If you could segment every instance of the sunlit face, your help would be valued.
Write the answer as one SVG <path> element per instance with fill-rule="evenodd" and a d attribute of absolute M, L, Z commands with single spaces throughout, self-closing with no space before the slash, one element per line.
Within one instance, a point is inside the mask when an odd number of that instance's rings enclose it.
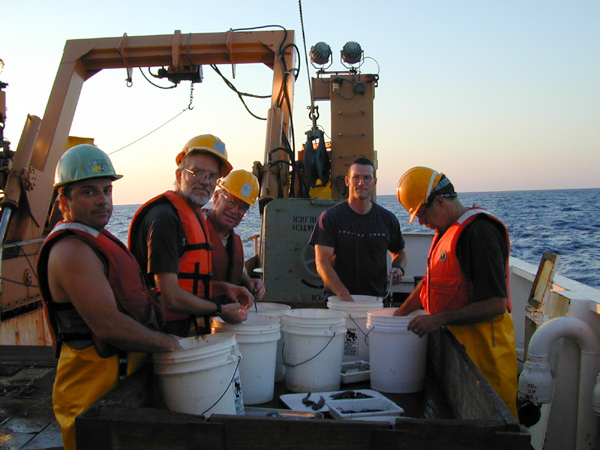
<path fill-rule="evenodd" d="M 349 174 L 345 179 L 346 186 L 348 186 L 349 192 L 349 199 L 353 198 L 356 199 L 365 200 L 371 198 L 372 193 L 377 181 L 374 175 L 374 169 L 371 165 L 352 164 L 350 168 Z"/>
<path fill-rule="evenodd" d="M 183 160 L 182 165 L 177 169 L 176 174 L 179 193 L 191 204 L 198 207 L 204 206 L 210 199 L 213 195 L 219 175 L 220 167 L 216 158 L 207 154 L 192 154 Z"/>
<path fill-rule="evenodd" d="M 61 194 L 59 199 L 63 213 L 66 219 L 73 221 L 82 223 L 98 230 L 102 230 L 108 223 L 112 214 L 113 209 L 112 200 L 112 180 L 109 178 L 93 178 L 73 183 L 69 193 L 69 198 Z"/>
<path fill-rule="evenodd" d="M 213 211 L 212 219 L 223 229 L 230 229 L 238 226 L 241 221 L 249 209 L 250 205 L 224 190 L 220 190 L 215 192 L 214 196 Z"/>

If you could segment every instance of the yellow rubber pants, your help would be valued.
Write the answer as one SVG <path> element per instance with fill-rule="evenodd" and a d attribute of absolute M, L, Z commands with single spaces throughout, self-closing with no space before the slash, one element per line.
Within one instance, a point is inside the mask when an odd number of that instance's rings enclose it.
<path fill-rule="evenodd" d="M 455 326 L 447 326 L 461 344 L 465 346 L 466 352 L 512 413 L 518 420 L 518 415 L 516 406 L 518 371 L 515 344 L 514 327 L 511 315 L 506 311 L 503 316 L 498 316 L 492 321 L 469 325 Z"/>
<path fill-rule="evenodd" d="M 101 397 L 112 389 L 118 383 L 118 357 L 101 358 L 93 346 L 83 350 L 76 350 L 63 343 L 61 350 L 53 390 L 53 406 L 55 417 L 61 427 L 64 449 L 71 450 L 76 448 L 75 427 L 75 418 Z M 128 374 L 134 373 L 146 360 L 146 354 L 136 353 L 128 353 Z"/>

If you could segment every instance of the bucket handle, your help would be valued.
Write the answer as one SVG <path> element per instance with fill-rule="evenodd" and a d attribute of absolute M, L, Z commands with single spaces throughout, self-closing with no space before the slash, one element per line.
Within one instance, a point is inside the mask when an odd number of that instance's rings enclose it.
<path fill-rule="evenodd" d="M 368 341 L 368 335 L 370 332 L 370 330 L 366 333 L 362 330 L 360 326 L 354 319 L 351 315 L 348 315 L 348 316 L 356 326 L 359 331 L 365 336 L 364 340 L 366 345 L 369 346 Z"/>
<path fill-rule="evenodd" d="M 371 327 L 367 333 L 365 333 L 365 343 L 368 347 L 369 345 L 369 334 L 375 329 L 374 325 L 373 327 Z"/>
<path fill-rule="evenodd" d="M 306 363 L 312 360 L 321 354 L 327 347 L 332 341 L 333 339 L 336 335 L 336 333 L 334 333 L 329 340 L 325 345 L 317 354 L 306 360 L 302 362 L 294 364 L 286 362 L 283 357 L 285 345 L 285 341 L 283 342 L 282 347 L 282 362 L 284 366 L 288 367 L 292 367 L 292 368 Z"/>
<path fill-rule="evenodd" d="M 241 355 L 238 355 L 238 360 L 235 368 L 233 372 L 233 375 L 230 381 L 221 395 L 214 403 L 201 414 L 203 416 L 220 402 L 227 392 L 229 388 L 234 381 L 241 361 Z"/>
<path fill-rule="evenodd" d="M 393 301 L 393 291 L 392 293 L 393 285 L 393 277 L 392 277 L 388 275 L 387 280 L 387 289 L 385 293 L 384 300 L 389 300 L 389 304 L 391 308 Z"/>

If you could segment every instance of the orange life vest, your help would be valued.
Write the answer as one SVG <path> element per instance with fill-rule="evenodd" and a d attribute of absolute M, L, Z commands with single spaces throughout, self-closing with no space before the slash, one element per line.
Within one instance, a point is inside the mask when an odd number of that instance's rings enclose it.
<path fill-rule="evenodd" d="M 232 248 L 229 250 L 224 246 L 216 229 L 209 216 L 206 222 L 210 235 L 210 239 L 213 246 L 212 257 L 214 280 L 228 282 L 236 285 L 240 285 L 241 276 L 243 271 L 244 261 L 243 246 L 240 237 L 232 230 L 230 231 L 232 240 Z"/>
<path fill-rule="evenodd" d="M 429 250 L 426 277 L 424 278 L 420 296 L 423 307 L 430 315 L 462 307 L 472 301 L 472 285 L 462 272 L 459 261 L 456 255 L 456 246 L 461 232 L 480 214 L 487 214 L 489 218 L 500 224 L 505 231 L 509 246 L 508 232 L 502 222 L 480 207 L 475 207 L 470 209 L 448 228 L 442 236 L 435 235 Z M 508 258 L 504 268 L 508 286 L 509 267 Z M 508 300 L 508 310 L 511 310 L 510 294 Z"/>
<path fill-rule="evenodd" d="M 515 416 L 518 417 L 516 408 L 517 386 L 517 364 L 513 321 L 509 313 L 511 309 L 510 295 L 505 313 L 487 321 L 468 325 L 448 325 L 447 327 L 465 348 L 468 355 Z M 471 302 L 472 283 L 463 275 L 456 253 L 456 247 L 460 233 L 480 214 L 484 214 L 501 225 L 506 234 L 507 245 L 509 245 L 508 232 L 502 222 L 483 209 L 474 207 L 461 216 L 441 237 L 435 234 L 428 256 L 427 275 L 423 280 L 421 295 L 421 302 L 425 310 L 432 314 L 459 308 Z M 508 290 L 508 280 L 509 268 L 507 259 L 505 270 Z"/>
<path fill-rule="evenodd" d="M 183 198 L 175 192 L 170 190 L 153 198 L 144 204 L 134 215 L 129 232 L 129 240 L 130 246 L 134 241 L 133 237 L 140 231 L 138 229 L 144 217 L 151 207 L 161 202 L 170 202 L 176 210 L 183 227 L 185 236 L 184 252 L 179 259 L 178 283 L 181 288 L 199 297 L 209 299 L 212 295 L 212 287 L 211 283 L 212 271 L 212 245 L 209 239 L 205 221 L 201 214 L 197 215 Z M 189 314 L 172 311 L 167 308 L 164 313 L 167 321 L 179 320 L 190 318 Z"/>
<path fill-rule="evenodd" d="M 100 356 L 105 358 L 117 354 L 120 350 L 97 338 L 76 311 L 72 303 L 56 303 L 53 299 L 50 291 L 48 277 L 48 261 L 51 248 L 60 240 L 68 236 L 75 236 L 83 241 L 97 253 L 105 265 L 106 275 L 119 309 L 150 329 L 159 330 L 164 325 L 163 304 L 145 285 L 144 277 L 135 258 L 120 241 L 106 230 L 98 231 L 81 223 L 71 222 L 59 222 L 46 239 L 40 251 L 38 259 L 38 275 L 40 288 L 48 320 L 51 326 L 56 353 L 59 353 L 61 343 L 73 340 L 92 340 Z"/>

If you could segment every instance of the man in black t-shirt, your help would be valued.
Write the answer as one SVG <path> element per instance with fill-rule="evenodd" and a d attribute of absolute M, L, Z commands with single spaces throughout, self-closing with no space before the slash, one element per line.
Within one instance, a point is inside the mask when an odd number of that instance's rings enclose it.
<path fill-rule="evenodd" d="M 368 158 L 359 158 L 353 162 L 345 179 L 349 191 L 347 200 L 323 212 L 311 236 L 309 243 L 314 246 L 317 271 L 325 283 L 325 296 L 336 295 L 343 301 L 353 301 L 352 295 L 368 295 L 382 297 L 386 294 L 388 275 L 396 285 L 403 277 L 407 261 L 403 238 L 399 223 L 395 215 L 370 200 L 376 182 L 374 164 Z M 387 267 L 387 257 L 388 251 L 392 257 L 392 267 L 388 274 Z"/>

